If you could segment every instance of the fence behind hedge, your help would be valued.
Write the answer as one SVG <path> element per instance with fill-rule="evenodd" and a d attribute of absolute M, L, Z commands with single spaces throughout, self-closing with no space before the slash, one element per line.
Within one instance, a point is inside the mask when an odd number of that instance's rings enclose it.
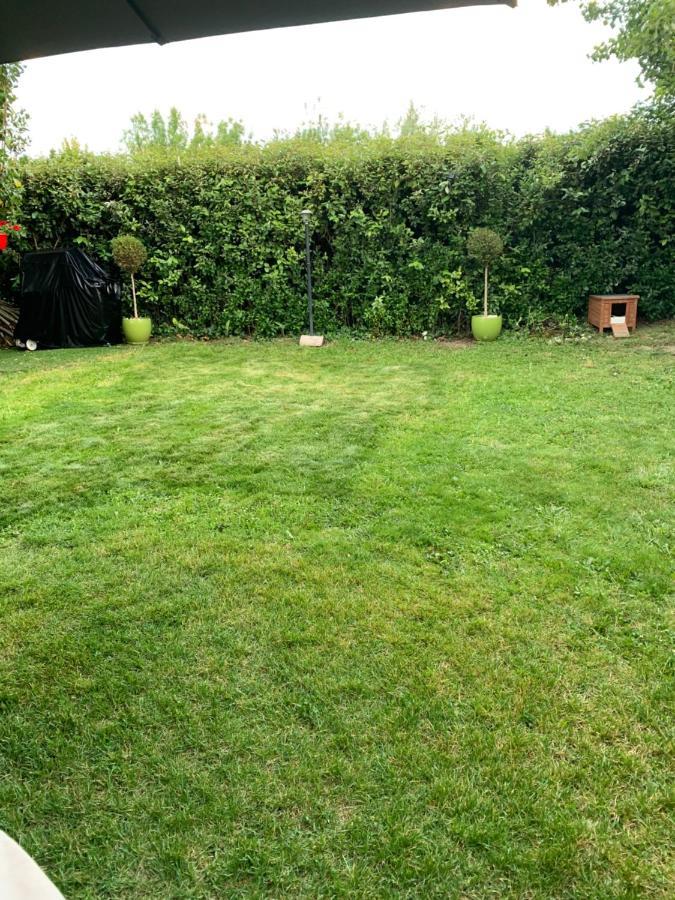
<path fill-rule="evenodd" d="M 443 144 L 425 137 L 407 140 L 374 139 L 355 145 L 315 146 L 286 141 L 263 149 L 224 150 L 183 156 L 104 157 L 70 152 L 27 164 L 23 205 L 24 249 L 77 243 L 107 261 L 111 237 L 128 230 L 143 238 L 150 250 L 141 289 L 142 306 L 158 324 L 202 335 L 298 333 L 304 323 L 305 305 L 301 208 L 314 210 L 316 322 L 328 334 L 342 328 L 394 334 L 455 331 L 465 328 L 472 293 L 480 294 L 480 275 L 465 257 L 466 234 L 470 228 L 484 224 L 502 233 L 508 250 L 491 277 L 494 302 L 509 323 L 583 314 L 589 292 L 636 292 L 641 295 L 640 314 L 649 319 L 673 316 L 673 222 L 675 125 L 670 110 L 649 110 L 586 127 L 572 134 L 505 142 L 484 129 L 451 135 Z M 2 260 L 6 286 L 17 261 Z"/>

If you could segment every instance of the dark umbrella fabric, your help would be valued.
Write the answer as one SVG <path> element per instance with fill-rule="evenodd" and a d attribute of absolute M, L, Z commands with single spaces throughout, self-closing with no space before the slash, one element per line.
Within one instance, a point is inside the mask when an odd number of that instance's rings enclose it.
<path fill-rule="evenodd" d="M 84 50 L 152 42 L 163 43 L 223 34 L 279 27 L 465 6 L 492 5 L 497 4 L 515 6 L 517 0 L 279 0 L 184 0 L 32 0 L 16 0 L 7 6 L 0 25 L 0 63 L 9 62 Z"/>
<path fill-rule="evenodd" d="M 121 295 L 119 283 L 110 277 L 107 272 L 80 249 L 25 253 L 22 262 L 22 282 L 19 318 L 14 333 L 15 339 L 22 342 L 35 341 L 40 349 L 46 349 L 93 346 L 119 342 L 121 338 Z"/>

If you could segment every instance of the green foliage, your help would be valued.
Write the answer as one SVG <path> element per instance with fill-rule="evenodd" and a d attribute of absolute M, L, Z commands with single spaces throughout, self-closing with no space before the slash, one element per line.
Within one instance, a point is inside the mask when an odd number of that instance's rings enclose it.
<path fill-rule="evenodd" d="M 328 145 L 357 144 L 372 140 L 375 135 L 369 131 L 346 121 L 341 115 L 336 122 L 331 122 L 320 113 L 315 118 L 301 124 L 299 128 L 291 135 L 275 132 L 274 142 L 280 142 L 292 140 L 310 144 Z"/>
<path fill-rule="evenodd" d="M 372 127 L 366 128 L 348 121 L 341 113 L 335 122 L 331 121 L 318 107 L 312 111 L 308 119 L 301 124 L 294 133 L 275 132 L 274 142 L 294 140 L 312 144 L 328 145 L 361 144 L 374 140 L 394 136 L 406 138 L 430 137 L 437 142 L 449 131 L 448 126 L 435 120 L 430 123 L 425 122 L 421 111 L 411 102 L 404 117 L 392 128 L 386 120 L 380 127 Z"/>
<path fill-rule="evenodd" d="M 18 158 L 27 145 L 27 114 L 16 106 L 16 88 L 24 67 L 20 63 L 0 64 L 0 219 L 13 219 L 17 215 L 22 185 L 19 171 Z"/>
<path fill-rule="evenodd" d="M 644 81 L 653 83 L 657 97 L 675 97 L 675 0 L 580 0 L 582 12 L 588 22 L 598 21 L 614 29 L 615 33 L 605 41 L 595 47 L 592 58 L 598 61 L 613 57 L 622 61 L 634 59 L 638 62 L 642 74 L 638 81 L 641 85 Z M 568 0 L 548 0 L 550 6 Z"/>
<path fill-rule="evenodd" d="M 489 267 L 502 256 L 504 249 L 504 245 L 500 236 L 495 232 L 488 228 L 478 228 L 470 231 L 467 241 L 467 251 L 469 256 L 479 262 L 482 267 Z"/>
<path fill-rule="evenodd" d="M 484 128 L 466 128 L 435 138 L 429 135 L 320 143 L 303 140 L 278 141 L 267 147 L 212 147 L 181 154 L 160 151 L 128 157 L 95 156 L 85 152 L 55 155 L 26 164 L 22 222 L 36 247 L 47 248 L 75 242 L 104 261 L 110 260 L 110 240 L 122 232 L 137 235 L 151 248 L 138 296 L 158 327 L 203 336 L 254 334 L 261 336 L 300 332 L 305 315 L 303 207 L 314 210 L 312 235 L 317 327 L 327 334 L 346 329 L 398 335 L 460 331 L 465 328 L 467 309 L 483 291 L 482 274 L 467 256 L 466 237 L 479 224 L 500 233 L 510 249 L 491 275 L 492 307 L 510 323 L 585 314 L 589 292 L 639 292 L 641 316 L 655 320 L 674 314 L 673 202 L 675 119 L 662 107 L 584 127 L 570 134 L 510 141 Z"/>
<path fill-rule="evenodd" d="M 131 275 L 135 275 L 143 265 L 147 258 L 147 251 L 142 241 L 132 235 L 125 234 L 114 238 L 111 242 L 111 250 L 114 261 L 121 270 Z"/>
<path fill-rule="evenodd" d="M 245 131 L 243 123 L 230 119 L 220 121 L 214 129 L 203 114 L 197 115 L 191 132 L 187 123 L 176 107 L 172 107 L 166 119 L 159 110 L 154 110 L 149 119 L 140 112 L 133 116 L 129 128 L 123 132 L 122 144 L 127 152 L 134 154 L 150 150 L 161 150 L 177 152 L 215 146 L 236 146 L 245 142 Z"/>
<path fill-rule="evenodd" d="M 0 65 L 0 220 L 8 220 L 12 223 L 16 223 L 19 216 L 23 183 L 19 158 L 27 143 L 27 114 L 16 106 L 16 88 L 24 67 L 18 63 Z M 18 259 L 17 248 L 21 246 L 23 232 L 13 234 L 13 239 L 9 251 L 0 254 L 0 299 L 8 286 L 9 273 L 18 271 Z M 0 319 L 0 341 L 5 341 L 12 336 L 15 313 L 4 300 L 2 307 L 2 315 Z"/>

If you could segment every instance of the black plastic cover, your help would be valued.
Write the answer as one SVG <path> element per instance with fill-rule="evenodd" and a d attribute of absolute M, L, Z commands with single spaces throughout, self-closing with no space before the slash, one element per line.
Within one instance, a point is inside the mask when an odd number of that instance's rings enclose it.
<path fill-rule="evenodd" d="M 121 342 L 121 292 L 119 283 L 85 253 L 77 248 L 52 251 L 28 253 L 23 256 L 22 265 L 20 311 L 14 338 L 21 341 L 34 340 L 41 349 L 94 346 Z"/>

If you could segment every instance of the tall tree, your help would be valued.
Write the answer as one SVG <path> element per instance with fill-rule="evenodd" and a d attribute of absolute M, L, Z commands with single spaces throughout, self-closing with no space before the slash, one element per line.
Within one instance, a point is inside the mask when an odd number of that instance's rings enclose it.
<path fill-rule="evenodd" d="M 16 106 L 16 88 L 24 67 L 18 63 L 0 65 L 0 219 L 11 218 L 16 214 L 21 188 L 18 166 L 18 158 L 27 145 L 27 114 Z"/>
<path fill-rule="evenodd" d="M 18 165 L 18 158 L 27 144 L 27 115 L 16 106 L 16 88 L 23 69 L 19 63 L 0 65 L 0 220 L 15 220 L 18 214 L 21 192 L 21 183 Z M 18 314 L 16 309 L 0 297 L 0 344 L 7 344 L 11 343 Z"/>
<path fill-rule="evenodd" d="M 636 59 L 641 69 L 640 85 L 647 82 L 653 83 L 656 97 L 675 97 L 675 0 L 580 0 L 581 11 L 587 21 L 592 22 L 599 21 L 615 30 L 614 34 L 605 41 L 596 46 L 592 54 L 594 60 L 605 60 L 613 57 L 622 61 Z M 550 6 L 570 0 L 548 0 Z"/>
<path fill-rule="evenodd" d="M 122 142 L 127 152 L 134 153 L 150 149 L 165 149 L 179 151 L 217 145 L 239 145 L 247 142 L 243 123 L 230 119 L 220 121 L 214 130 L 204 114 L 197 115 L 191 132 L 187 123 L 176 107 L 172 107 L 166 119 L 159 110 L 154 110 L 149 118 L 140 113 L 133 116 L 128 129 L 123 133 Z"/>

